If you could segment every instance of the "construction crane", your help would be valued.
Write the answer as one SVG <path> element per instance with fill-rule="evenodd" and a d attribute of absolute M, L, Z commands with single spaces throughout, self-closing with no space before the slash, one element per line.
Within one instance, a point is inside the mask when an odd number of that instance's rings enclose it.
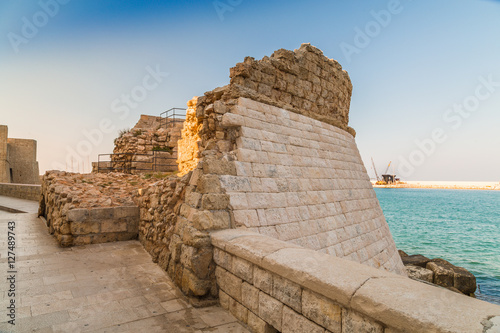
<path fill-rule="evenodd" d="M 391 160 L 385 172 L 385 174 L 387 174 L 391 165 L 392 161 Z"/>
<path fill-rule="evenodd" d="M 379 178 L 375 165 L 373 158 L 371 158 L 372 163 L 373 167 L 376 177 L 377 182 L 381 181 L 380 180 L 380 176 Z"/>

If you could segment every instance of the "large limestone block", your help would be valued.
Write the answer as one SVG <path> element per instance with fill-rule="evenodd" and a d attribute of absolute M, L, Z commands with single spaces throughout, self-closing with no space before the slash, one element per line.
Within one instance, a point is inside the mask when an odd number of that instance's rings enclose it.
<path fill-rule="evenodd" d="M 300 314 L 289 308 L 285 306 L 283 309 L 282 333 L 301 333 L 305 332 L 312 333 L 324 333 L 325 329 L 313 322 L 309 320 Z"/>

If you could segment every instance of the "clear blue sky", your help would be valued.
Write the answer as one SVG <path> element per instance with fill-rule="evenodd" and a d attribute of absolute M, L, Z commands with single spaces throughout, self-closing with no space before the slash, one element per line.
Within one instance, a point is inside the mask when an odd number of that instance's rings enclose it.
<path fill-rule="evenodd" d="M 306 41 L 320 48 L 326 56 L 337 60 L 349 73 L 354 86 L 349 123 L 357 132 L 357 143 L 369 173 L 373 175 L 370 158 L 374 158 L 380 174 L 392 160 L 396 171 L 408 180 L 457 180 L 500 181 L 500 42 L 500 1 L 475 0 L 409 1 L 264 1 L 256 0 L 186 1 L 51 0 L 31 1 L 3 0 L 0 5 L 0 123 L 8 125 L 10 137 L 32 138 L 38 140 L 38 158 L 42 171 L 66 164 L 66 159 L 78 152 L 88 171 L 87 161 L 96 161 L 98 153 L 111 152 L 118 130 L 133 126 L 141 114 L 157 115 L 170 107 L 183 107 L 190 98 L 228 83 L 229 68 L 249 55 L 259 59 L 279 48 L 294 49 Z M 121 97 L 144 87 L 144 78 L 156 71 L 158 80 L 147 79 L 147 95 L 126 106 Z"/>

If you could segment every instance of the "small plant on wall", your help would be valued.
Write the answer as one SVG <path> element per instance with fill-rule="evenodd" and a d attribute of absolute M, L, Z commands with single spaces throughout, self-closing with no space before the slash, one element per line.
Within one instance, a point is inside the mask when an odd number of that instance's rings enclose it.
<path fill-rule="evenodd" d="M 152 149 L 152 151 L 160 151 L 169 152 L 171 155 L 173 151 L 173 148 L 172 147 L 162 146 L 164 147 L 160 146 L 154 146 Z"/>

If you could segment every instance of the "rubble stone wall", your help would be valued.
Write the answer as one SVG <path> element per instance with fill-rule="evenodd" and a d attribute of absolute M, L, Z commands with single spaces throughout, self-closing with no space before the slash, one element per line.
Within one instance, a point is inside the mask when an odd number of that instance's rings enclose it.
<path fill-rule="evenodd" d="M 191 198 L 191 194 L 195 188 L 193 178 L 193 172 L 189 172 L 182 177 L 173 177 L 159 181 L 139 190 L 135 199 L 140 208 L 139 239 L 147 251 L 151 254 L 153 261 L 158 263 L 169 275 L 177 285 L 191 300 L 195 304 L 207 299 L 215 299 L 217 292 L 215 280 L 215 265 L 212 258 L 212 248 L 209 233 L 198 226 L 193 217 L 185 213 L 190 206 L 185 203 L 185 197 Z"/>
<path fill-rule="evenodd" d="M 308 44 L 303 44 L 300 48 L 292 52 L 284 49 L 277 50 L 269 57 L 264 57 L 260 62 L 248 56 L 243 63 L 239 63 L 230 70 L 231 86 L 244 87 L 247 92 L 244 97 L 253 97 L 253 99 L 295 112 L 339 127 L 354 132 L 348 126 L 350 101 L 352 92 L 352 84 L 348 75 L 337 61 L 328 58 L 323 55 L 322 51 Z"/>
<path fill-rule="evenodd" d="M 181 136 L 182 122 L 172 122 L 167 125 L 160 122 L 160 117 L 141 115 L 141 118 L 133 128 L 116 139 L 113 153 L 118 155 L 113 156 L 111 165 L 119 170 L 125 167 L 124 161 L 130 160 L 134 162 L 132 166 L 135 169 L 148 169 L 152 171 L 163 171 L 161 172 L 177 171 L 176 158 L 177 160 L 177 142 Z M 152 169 L 153 157 L 156 153 L 157 165 L 156 170 Z M 130 156 L 120 155 L 125 153 L 138 155 Z M 169 163 L 171 166 L 164 166 Z"/>
<path fill-rule="evenodd" d="M 49 232 L 55 236 L 60 245 L 64 247 L 69 246 L 108 242 L 133 239 L 137 238 L 139 222 L 139 209 L 132 199 L 132 195 L 136 192 L 137 186 L 145 186 L 146 181 L 139 176 L 113 173 L 105 174 L 78 174 L 59 171 L 47 171 L 42 180 L 39 211 L 38 215 L 45 218 Z"/>

